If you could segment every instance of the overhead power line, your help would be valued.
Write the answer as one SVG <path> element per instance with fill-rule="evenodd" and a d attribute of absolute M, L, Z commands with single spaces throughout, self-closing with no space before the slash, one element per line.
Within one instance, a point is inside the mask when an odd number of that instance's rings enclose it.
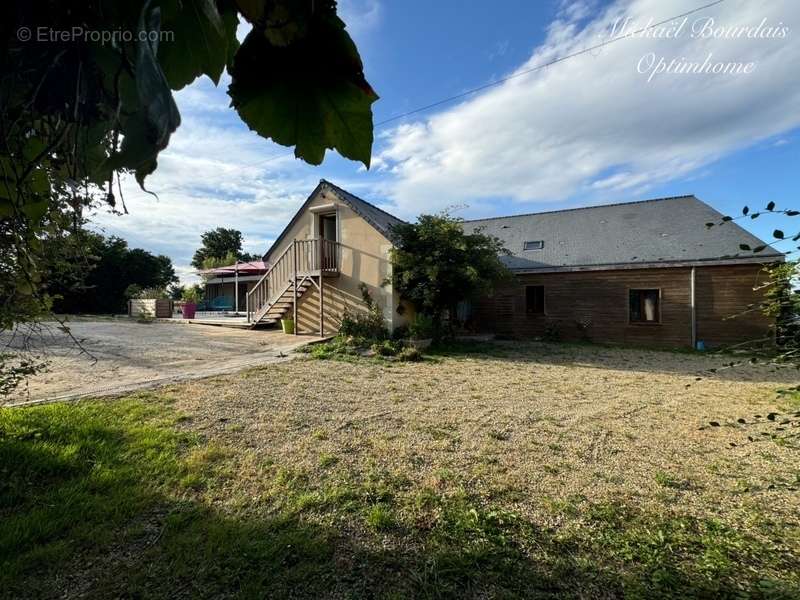
<path fill-rule="evenodd" d="M 403 113 L 386 119 L 375 124 L 375 128 L 417 113 L 426 111 L 441 105 L 452 102 L 479 92 L 502 84 L 508 81 L 546 68 L 575 57 L 595 51 L 618 41 L 639 35 L 649 30 L 704 10 L 720 4 L 726 0 L 717 0 L 691 10 L 625 34 L 611 38 L 605 41 L 583 49 L 557 58 L 544 63 L 515 73 L 505 77 L 429 104 Z"/>
<path fill-rule="evenodd" d="M 517 72 L 489 83 L 472 88 L 460 93 L 402 113 L 377 122 L 373 127 L 378 128 L 390 123 L 472 95 L 481 91 L 495 87 L 509 81 L 547 68 L 565 61 L 597 50 L 619 41 L 640 35 L 649 30 L 705 10 L 722 3 L 727 0 L 716 0 L 693 9 L 646 26 L 609 39 L 604 41 L 535 66 Z M 285 154 L 246 166 L 257 166 L 269 163 L 285 157 Z"/>

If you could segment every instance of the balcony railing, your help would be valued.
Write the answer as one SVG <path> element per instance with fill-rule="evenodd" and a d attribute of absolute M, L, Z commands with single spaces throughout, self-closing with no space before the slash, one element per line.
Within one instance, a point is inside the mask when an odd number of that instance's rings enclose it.
<path fill-rule="evenodd" d="M 247 294 L 247 308 L 248 320 L 253 316 L 257 322 L 269 308 L 273 304 L 293 285 L 301 278 L 338 273 L 340 246 L 338 242 L 321 238 L 306 240 L 294 240 L 273 263 L 267 272 Z"/>

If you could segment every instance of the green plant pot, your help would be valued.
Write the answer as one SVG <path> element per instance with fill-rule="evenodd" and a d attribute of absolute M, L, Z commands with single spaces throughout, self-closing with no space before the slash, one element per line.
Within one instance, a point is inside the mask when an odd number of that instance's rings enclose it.
<path fill-rule="evenodd" d="M 281 324 L 282 330 L 284 334 L 294 334 L 294 323 L 293 319 L 281 319 Z"/>

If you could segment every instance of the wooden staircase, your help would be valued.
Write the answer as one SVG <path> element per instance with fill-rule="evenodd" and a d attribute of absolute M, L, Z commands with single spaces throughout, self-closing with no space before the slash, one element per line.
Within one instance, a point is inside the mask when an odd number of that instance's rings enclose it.
<path fill-rule="evenodd" d="M 251 327 L 263 322 L 275 321 L 286 318 L 290 318 L 293 311 L 294 301 L 294 283 L 290 281 L 283 292 L 277 297 L 273 303 L 265 305 L 251 320 Z M 303 295 L 313 284 L 307 279 L 297 286 L 297 296 L 299 300 Z"/>
<path fill-rule="evenodd" d="M 338 275 L 339 253 L 339 243 L 321 238 L 309 240 L 294 240 L 274 262 L 267 272 L 247 294 L 247 314 L 250 327 L 254 328 L 260 324 L 292 317 L 295 323 L 295 334 L 298 334 L 297 313 L 297 303 L 313 287 L 319 292 L 319 336 L 324 335 L 324 326 L 323 277 Z"/>

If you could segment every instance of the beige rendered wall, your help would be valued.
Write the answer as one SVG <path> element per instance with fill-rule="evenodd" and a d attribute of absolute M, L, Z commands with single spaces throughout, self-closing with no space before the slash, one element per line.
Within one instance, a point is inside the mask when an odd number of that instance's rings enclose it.
<path fill-rule="evenodd" d="M 280 246 L 271 253 L 267 260 L 276 259 L 293 240 L 315 239 L 316 222 L 314 208 L 333 205 L 337 215 L 337 236 L 340 243 L 339 277 L 324 277 L 325 334 L 337 331 L 345 308 L 351 312 L 365 311 L 359 288 L 360 282 L 366 284 L 373 298 L 383 311 L 386 327 L 393 329 L 405 323 L 405 315 L 397 314 L 398 298 L 391 285 L 381 285 L 391 274 L 391 265 L 389 259 L 390 242 L 332 192 L 323 190 L 311 201 L 292 228 L 287 233 Z M 298 332 L 315 332 L 319 331 L 318 294 L 316 288 L 311 288 L 298 303 Z"/>

